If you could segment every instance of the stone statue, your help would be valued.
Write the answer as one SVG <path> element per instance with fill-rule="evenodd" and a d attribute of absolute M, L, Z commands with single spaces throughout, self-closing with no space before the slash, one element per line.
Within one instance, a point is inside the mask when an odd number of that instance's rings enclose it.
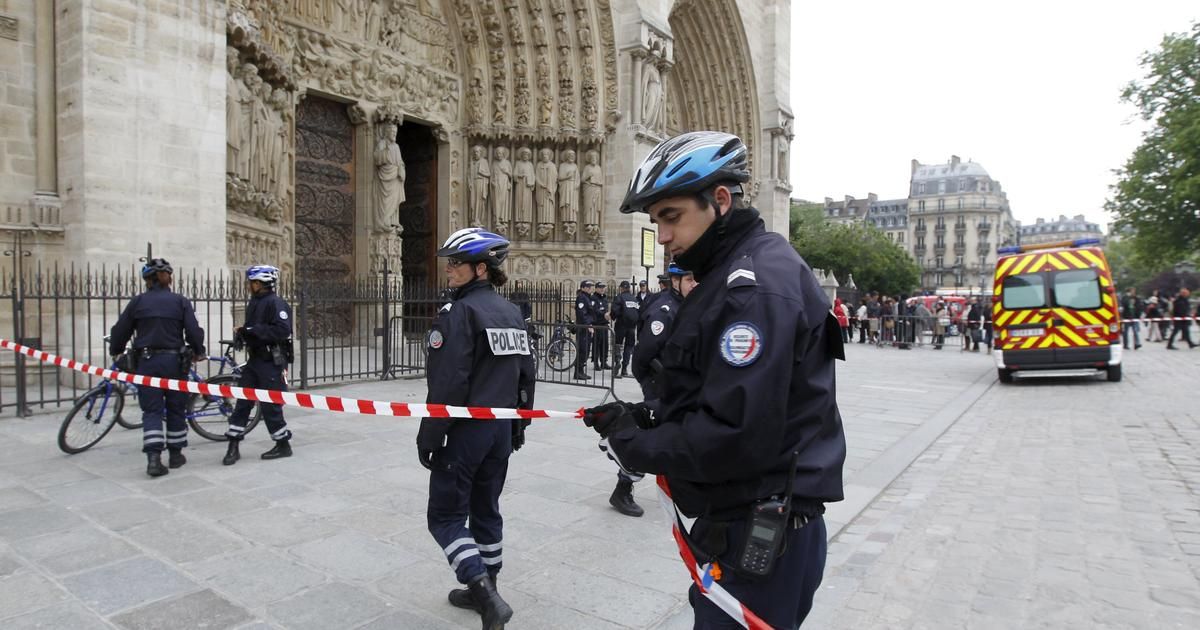
<path fill-rule="evenodd" d="M 491 168 L 485 154 L 484 146 L 476 145 L 471 149 L 471 160 L 469 166 L 468 182 L 469 208 L 470 226 L 475 227 L 484 227 L 487 222 L 487 216 Z"/>
<path fill-rule="evenodd" d="M 653 64 L 647 63 L 644 67 L 643 99 L 641 112 L 643 125 L 649 129 L 658 129 L 662 97 L 662 90 L 661 77 L 659 71 Z"/>
<path fill-rule="evenodd" d="M 252 64 L 244 64 L 241 68 L 241 78 L 239 90 L 239 109 L 237 117 L 238 133 L 240 144 L 237 159 L 236 173 L 240 178 L 249 180 L 251 176 L 251 166 L 254 146 L 253 125 L 255 94 L 257 85 L 261 84 L 261 80 L 258 76 L 256 67 Z"/>
<path fill-rule="evenodd" d="M 536 168 L 536 178 L 535 201 L 537 212 L 537 236 L 539 240 L 544 240 L 553 234 L 555 219 L 555 201 L 558 188 L 558 173 L 553 160 L 553 151 L 549 149 L 541 149 L 540 158 Z"/>
<path fill-rule="evenodd" d="M 569 235 L 573 235 L 578 221 L 580 176 L 574 151 L 566 150 L 562 156 L 562 161 L 558 169 L 558 193 L 559 201 L 558 206 L 561 212 L 561 219 L 565 232 Z"/>
<path fill-rule="evenodd" d="M 227 94 L 226 117 L 227 159 L 227 173 L 237 174 L 237 168 L 238 154 L 243 141 L 241 134 L 243 130 L 238 119 L 242 111 L 242 101 L 245 97 L 246 88 L 241 79 L 241 69 L 237 49 L 233 47 L 227 47 Z"/>
<path fill-rule="evenodd" d="M 599 152 L 590 149 L 585 155 L 586 163 L 582 172 L 582 200 L 585 231 L 590 239 L 595 240 L 599 237 L 599 228 L 602 205 L 603 172 L 599 164 Z"/>
<path fill-rule="evenodd" d="M 499 234 L 504 235 L 508 233 L 509 224 L 511 220 L 512 184 L 513 167 L 508 158 L 508 149 L 504 147 L 498 147 L 495 151 L 496 158 L 492 166 L 492 196 L 496 229 Z"/>
<path fill-rule="evenodd" d="M 393 232 L 399 224 L 399 208 L 405 200 L 405 191 L 406 169 L 397 140 L 398 124 L 391 120 L 386 120 L 379 126 L 373 156 L 376 172 L 373 191 L 374 232 L 379 233 Z"/>
<path fill-rule="evenodd" d="M 531 160 L 532 156 L 531 148 L 521 146 L 516 153 L 517 158 L 514 169 L 515 181 L 515 218 L 516 232 L 518 236 L 525 237 L 529 235 L 533 217 L 534 190 L 536 183 L 535 169 Z"/>
<path fill-rule="evenodd" d="M 254 147 L 248 177 L 252 185 L 260 191 L 265 191 L 267 187 L 265 174 L 268 164 L 268 150 L 269 140 L 273 133 L 270 127 L 270 110 L 269 103 L 271 99 L 272 87 L 256 75 L 253 82 L 254 99 L 252 106 L 252 118 L 251 127 Z"/>
<path fill-rule="evenodd" d="M 287 137 L 284 122 L 284 110 L 287 106 L 288 101 L 286 91 L 282 88 L 277 88 L 271 92 L 269 104 L 269 124 L 267 129 L 266 156 L 263 170 L 265 174 L 265 185 L 263 190 L 273 196 L 282 197 L 279 184 Z"/>

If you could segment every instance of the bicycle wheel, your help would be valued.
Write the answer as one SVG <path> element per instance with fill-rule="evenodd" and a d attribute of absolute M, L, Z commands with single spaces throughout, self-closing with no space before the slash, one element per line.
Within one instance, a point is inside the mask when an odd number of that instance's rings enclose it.
<path fill-rule="evenodd" d="M 192 393 L 189 397 L 186 417 L 189 425 L 193 431 L 205 438 L 214 441 L 228 441 L 225 432 L 228 427 L 228 420 L 233 411 L 237 399 L 231 397 L 209 396 Z M 206 384 L 236 386 L 238 383 L 238 375 L 224 374 L 205 379 Z M 247 423 L 246 434 L 258 424 L 260 411 L 256 405 Z"/>
<path fill-rule="evenodd" d="M 552 341 L 548 346 L 546 352 L 546 365 L 555 371 L 562 372 L 574 367 L 576 362 L 577 348 L 574 341 L 565 337 Z"/>
<path fill-rule="evenodd" d="M 130 420 L 123 416 L 123 412 L 126 396 L 132 396 L 136 401 L 136 387 L 132 393 L 129 387 L 124 383 L 113 383 L 114 394 L 117 396 L 116 405 L 116 422 L 126 429 L 140 429 L 143 425 L 139 407 L 139 413 L 135 414 L 136 421 Z"/>
<path fill-rule="evenodd" d="M 84 451 L 100 441 L 111 429 L 115 423 L 117 415 L 115 407 L 123 402 L 123 397 L 101 384 L 91 389 L 79 398 L 65 418 L 58 433 L 57 440 L 59 448 L 67 454 L 76 454 Z"/>

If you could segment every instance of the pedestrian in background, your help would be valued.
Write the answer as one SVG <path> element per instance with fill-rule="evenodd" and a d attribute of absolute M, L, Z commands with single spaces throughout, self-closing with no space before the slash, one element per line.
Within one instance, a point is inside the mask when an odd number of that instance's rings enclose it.
<path fill-rule="evenodd" d="M 933 338 L 932 342 L 934 350 L 941 350 L 945 342 L 945 336 L 948 328 L 951 324 L 951 319 L 950 314 L 944 302 L 940 301 L 936 304 L 934 312 Z"/>
<path fill-rule="evenodd" d="M 835 298 L 833 310 L 841 331 L 841 335 L 844 343 L 849 343 L 850 339 L 849 330 L 850 323 L 849 313 L 847 308 L 840 298 Z"/>
<path fill-rule="evenodd" d="M 1135 350 L 1140 348 L 1142 344 L 1139 338 L 1139 319 L 1142 315 L 1144 308 L 1142 300 L 1137 296 L 1135 288 L 1130 287 L 1122 298 L 1120 305 L 1122 343 L 1124 349 L 1130 349 L 1129 339 L 1132 335 Z"/>
<path fill-rule="evenodd" d="M 866 343 L 869 330 L 868 310 L 866 297 L 860 299 L 860 304 L 856 312 L 859 330 L 859 339 L 858 343 L 862 344 Z"/>
<path fill-rule="evenodd" d="M 1165 337 L 1162 333 L 1158 321 L 1152 321 L 1163 317 L 1163 311 L 1160 306 L 1158 297 L 1154 295 L 1147 298 L 1144 312 L 1144 316 L 1146 320 L 1147 342 L 1161 342 L 1165 341 Z"/>
<path fill-rule="evenodd" d="M 1189 349 L 1196 347 L 1197 343 L 1193 342 L 1190 334 L 1192 310 L 1190 306 L 1190 291 L 1186 288 L 1182 288 L 1172 302 L 1171 315 L 1174 327 L 1168 340 L 1167 349 L 1175 351 L 1174 341 L 1177 334 L 1181 333 L 1182 340 L 1187 342 Z"/>

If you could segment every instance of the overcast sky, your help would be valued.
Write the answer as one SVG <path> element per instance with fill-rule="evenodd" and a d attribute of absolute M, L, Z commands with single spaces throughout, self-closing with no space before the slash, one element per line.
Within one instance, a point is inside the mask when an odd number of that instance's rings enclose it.
<path fill-rule="evenodd" d="M 1187 31 L 1200 14 L 1198 0 L 1147 0 L 1103 2 L 1069 0 L 950 1 L 901 2 L 893 0 L 844 1 L 800 0 L 792 3 L 793 24 L 791 86 L 796 135 L 791 158 L 792 196 L 814 201 L 851 195 L 860 199 L 873 191 L 883 199 L 907 197 L 911 158 L 924 163 L 945 163 L 953 154 L 979 163 L 1004 186 L 1015 218 L 1028 224 L 1038 217 L 1081 214 L 1105 227 L 1109 218 L 1103 207 L 1113 175 L 1138 144 L 1143 127 L 1132 107 L 1118 100 L 1123 85 L 1142 74 L 1137 62 L 1142 52 L 1157 47 L 1165 33 Z"/>

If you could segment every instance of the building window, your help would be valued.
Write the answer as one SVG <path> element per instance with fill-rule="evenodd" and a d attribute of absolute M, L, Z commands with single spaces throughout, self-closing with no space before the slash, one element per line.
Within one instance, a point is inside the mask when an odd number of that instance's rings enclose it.
<path fill-rule="evenodd" d="M 938 193 L 943 195 L 946 191 L 946 180 L 939 180 L 938 185 Z"/>
<path fill-rule="evenodd" d="M 943 284 L 943 274 L 939 272 L 939 273 L 936 274 L 936 284 L 940 286 L 941 285 Z"/>
<path fill-rule="evenodd" d="M 959 266 L 963 265 L 963 256 L 956 256 L 955 260 L 955 264 Z"/>
<path fill-rule="evenodd" d="M 925 194 L 926 190 L 925 186 L 925 182 L 919 182 L 917 185 L 917 194 Z"/>
<path fill-rule="evenodd" d="M 940 211 L 944 211 L 945 209 L 945 200 L 943 199 L 938 199 L 938 210 Z"/>
<path fill-rule="evenodd" d="M 925 209 L 925 201 L 922 200 L 918 202 L 919 206 L 919 211 L 923 212 Z"/>
<path fill-rule="evenodd" d="M 957 201 L 957 205 L 959 210 L 962 210 L 964 207 L 964 199 L 960 196 Z"/>
<path fill-rule="evenodd" d="M 943 257 L 939 256 L 935 258 L 935 264 L 936 268 L 942 268 L 944 260 Z M 940 279 L 939 282 L 940 284 Z"/>
<path fill-rule="evenodd" d="M 904 238 L 905 234 L 904 232 L 900 232 L 898 233 L 897 234 L 897 242 L 902 244 L 903 242 L 904 244 Z"/>

